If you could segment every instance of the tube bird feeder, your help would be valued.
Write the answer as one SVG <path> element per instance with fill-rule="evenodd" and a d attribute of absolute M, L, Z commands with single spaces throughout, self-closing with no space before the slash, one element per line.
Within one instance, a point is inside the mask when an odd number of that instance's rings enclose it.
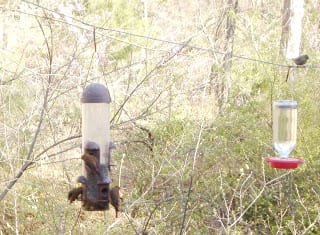
<path fill-rule="evenodd" d="M 82 183 L 83 190 L 82 195 L 82 206 L 85 210 L 94 211 L 109 210 L 109 202 L 108 198 L 109 192 L 109 186 L 111 182 L 109 169 L 111 156 L 110 151 L 110 146 L 113 146 L 110 140 L 110 106 L 111 98 L 108 90 L 103 84 L 93 83 L 86 87 L 83 92 L 81 97 L 82 109 L 82 149 L 83 171 L 84 179 Z"/>

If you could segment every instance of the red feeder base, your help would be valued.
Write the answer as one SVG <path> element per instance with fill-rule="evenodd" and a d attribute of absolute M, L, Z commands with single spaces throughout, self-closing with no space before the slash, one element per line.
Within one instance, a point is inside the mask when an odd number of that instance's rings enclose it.
<path fill-rule="evenodd" d="M 272 168 L 287 169 L 294 169 L 298 167 L 298 165 L 304 162 L 304 160 L 295 158 L 282 158 L 272 157 L 270 158 L 265 158 L 264 160 L 269 163 Z"/>

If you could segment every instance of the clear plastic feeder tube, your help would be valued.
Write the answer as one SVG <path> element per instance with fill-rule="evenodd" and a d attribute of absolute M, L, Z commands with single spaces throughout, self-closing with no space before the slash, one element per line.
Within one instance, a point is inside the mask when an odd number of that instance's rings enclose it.
<path fill-rule="evenodd" d="M 296 144 L 297 128 L 297 101 L 291 100 L 277 100 L 273 102 L 273 148 L 277 151 L 281 158 L 287 158 L 294 148 Z"/>
<path fill-rule="evenodd" d="M 94 142 L 99 146 L 100 150 L 100 164 L 107 164 L 107 160 L 109 156 L 110 132 L 110 105 L 111 99 L 107 88 L 101 84 L 93 83 L 86 87 L 83 92 L 81 99 L 82 107 L 82 143 L 83 149 L 87 142 Z"/>

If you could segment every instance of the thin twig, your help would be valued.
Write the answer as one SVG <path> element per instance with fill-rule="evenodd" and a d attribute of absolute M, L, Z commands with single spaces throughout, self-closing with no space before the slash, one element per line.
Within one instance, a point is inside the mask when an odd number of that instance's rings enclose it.
<path fill-rule="evenodd" d="M 137 90 L 138 90 L 140 86 L 150 78 L 152 74 L 160 68 L 163 67 L 164 63 L 168 63 L 171 60 L 186 46 L 187 46 L 190 41 L 191 41 L 192 37 L 191 37 L 174 53 L 172 53 L 169 57 L 165 58 L 164 58 L 157 63 L 145 76 L 135 87 L 130 93 L 124 100 L 122 104 L 121 104 L 119 108 L 115 113 L 110 122 L 113 123 L 118 116 L 119 119 L 119 115 L 126 104 Z"/>
<path fill-rule="evenodd" d="M 204 129 L 204 125 L 205 119 L 203 109 L 204 111 L 204 102 L 202 102 L 202 107 L 201 105 L 202 112 L 201 112 L 203 117 L 202 118 L 199 131 L 196 145 L 193 157 L 192 170 L 190 178 L 190 181 L 188 189 L 187 197 L 185 201 L 183 215 L 181 224 L 180 235 L 182 235 L 185 229 L 186 215 L 187 215 L 188 207 L 189 202 L 191 193 L 192 192 L 193 182 L 194 173 L 197 157 L 200 144 L 202 138 L 202 134 Z M 205 86 L 205 88 L 203 91 L 203 99 L 205 98 L 206 90 L 207 86 Z"/>
<path fill-rule="evenodd" d="M 146 222 L 142 231 L 142 234 L 145 234 L 147 230 L 149 223 L 153 214 L 154 214 L 161 204 L 161 202 L 157 204 L 156 205 L 154 209 L 153 209 L 148 217 L 147 222 Z"/>
<path fill-rule="evenodd" d="M 79 211 L 78 209 L 77 217 L 70 231 L 72 235 L 73 230 L 74 230 L 76 225 L 78 224 L 82 209 L 82 207 L 80 207 Z"/>
<path fill-rule="evenodd" d="M 123 154 L 120 162 L 119 175 L 118 182 L 118 186 L 121 187 L 121 182 L 122 168 L 124 160 L 125 154 Z"/>
<path fill-rule="evenodd" d="M 34 136 L 31 143 L 29 147 L 29 150 L 25 161 L 22 167 L 21 167 L 14 180 L 9 183 L 4 190 L 0 195 L 0 201 L 3 200 L 9 191 L 23 174 L 26 169 L 34 162 L 30 160 L 32 155 L 34 151 L 34 148 L 41 130 L 44 119 L 44 116 L 47 108 L 48 102 L 49 93 L 51 85 L 52 75 L 51 77 L 52 68 L 52 64 L 53 60 L 52 55 L 52 49 L 50 49 L 49 43 L 40 21 L 36 18 L 44 38 L 47 48 L 48 57 L 49 63 L 48 74 L 48 81 L 45 93 L 41 110 L 40 117 Z"/>

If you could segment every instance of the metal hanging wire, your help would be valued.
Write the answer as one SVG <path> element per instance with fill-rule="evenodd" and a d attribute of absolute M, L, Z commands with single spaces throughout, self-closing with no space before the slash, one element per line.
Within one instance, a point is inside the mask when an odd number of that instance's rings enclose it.
<path fill-rule="evenodd" d="M 46 11 L 48 11 L 58 15 L 64 17 L 71 19 L 75 22 L 79 23 L 81 25 L 72 24 L 68 23 L 68 22 L 53 18 L 49 19 L 55 21 L 65 24 L 72 25 L 73 27 L 77 27 L 84 30 L 95 31 L 99 30 L 100 31 L 105 31 L 117 33 L 123 35 L 127 35 L 129 36 L 143 38 L 148 40 L 161 42 L 164 43 L 177 45 L 182 46 L 186 43 L 184 42 L 179 42 L 148 36 L 126 31 L 121 29 L 117 29 L 98 26 L 85 22 L 74 17 L 63 14 L 54 10 L 52 10 L 39 4 L 25 0 L 20 0 L 27 4 L 35 6 L 36 8 L 40 8 Z M 228 56 L 231 58 L 235 58 L 255 62 L 257 63 L 270 65 L 283 68 L 291 68 L 293 67 L 299 69 L 320 69 L 320 65 L 310 65 L 294 66 L 286 64 L 276 63 L 269 61 L 262 60 L 249 57 L 242 55 L 214 50 L 211 48 L 205 48 L 200 46 L 188 44 L 186 47 L 192 49 Z M 124 41 L 119 39 L 121 42 L 140 47 L 143 47 L 136 44 L 129 42 Z M 12 10 L 24 14 L 33 15 L 35 14 L 20 11 L 18 10 Z M 6 10 L 10 10 L 12 9 L 8 9 L 1 7 L 1 9 Z M 103 36 L 110 37 L 109 35 L 105 35 Z M 47 16 L 44 18 L 48 18 Z M 118 39 L 112 38 L 116 40 Z"/>

